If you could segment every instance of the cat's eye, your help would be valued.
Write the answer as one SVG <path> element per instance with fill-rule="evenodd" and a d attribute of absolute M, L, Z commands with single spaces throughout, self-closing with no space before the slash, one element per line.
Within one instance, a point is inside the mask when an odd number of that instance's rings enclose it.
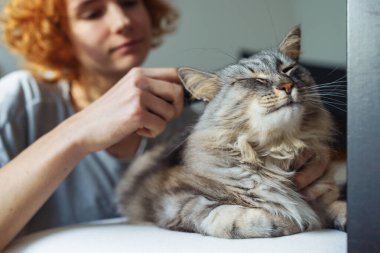
<path fill-rule="evenodd" d="M 283 73 L 287 73 L 294 69 L 296 66 L 295 64 L 291 64 L 293 65 L 289 65 L 283 68 L 282 71 Z"/>
<path fill-rule="evenodd" d="M 263 84 L 267 84 L 269 82 L 265 79 L 259 78 L 255 78 L 255 80 Z"/>

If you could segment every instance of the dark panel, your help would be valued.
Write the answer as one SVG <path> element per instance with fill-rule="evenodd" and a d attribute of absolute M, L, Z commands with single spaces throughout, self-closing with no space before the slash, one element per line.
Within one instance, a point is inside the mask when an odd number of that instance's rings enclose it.
<path fill-rule="evenodd" d="M 348 248 L 350 253 L 369 253 L 380 252 L 380 168 L 379 164 L 380 156 L 380 63 L 380 0 L 348 0 L 348 101 L 348 202 L 349 206 L 348 235 Z"/>
<path fill-rule="evenodd" d="M 315 65 L 308 63 L 302 64 L 304 66 L 311 72 L 317 84 L 321 85 L 320 92 L 322 94 L 321 98 L 324 103 L 326 108 L 330 111 L 333 116 L 335 123 L 337 127 L 337 134 L 336 139 L 335 148 L 339 150 L 345 150 L 347 145 L 347 93 L 346 70 L 339 68 L 331 68 L 333 67 Z"/>

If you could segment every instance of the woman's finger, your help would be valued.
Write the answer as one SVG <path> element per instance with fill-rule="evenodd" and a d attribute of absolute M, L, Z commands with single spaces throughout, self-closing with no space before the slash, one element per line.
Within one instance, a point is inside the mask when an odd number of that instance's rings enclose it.
<path fill-rule="evenodd" d="M 143 114 L 142 121 L 142 125 L 136 132 L 136 133 L 145 137 L 153 138 L 157 136 L 165 130 L 166 126 L 166 121 L 154 114 L 147 111 Z"/>
<path fill-rule="evenodd" d="M 305 150 L 307 151 L 303 151 L 302 153 L 293 164 L 293 168 L 297 171 L 299 170 L 313 157 L 313 153 L 311 151 Z"/>
<path fill-rule="evenodd" d="M 155 95 L 171 103 L 175 101 L 177 99 L 178 95 L 178 90 L 182 88 L 178 85 L 170 82 L 159 80 L 149 78 L 145 78 L 147 79 L 144 79 L 144 84 L 140 86 L 143 89 L 150 92 Z"/>
<path fill-rule="evenodd" d="M 175 110 L 174 105 L 168 102 L 167 101 L 155 96 L 150 93 L 145 93 L 147 94 L 144 94 L 143 102 L 146 109 L 152 113 L 153 113 L 161 118 L 167 122 L 171 121 L 175 116 Z"/>
<path fill-rule="evenodd" d="M 147 79 L 145 85 L 144 84 L 144 89 L 157 96 L 172 104 L 174 106 L 175 112 L 175 116 L 177 117 L 182 113 L 184 98 L 184 94 L 183 87 L 177 84 L 172 83 L 164 81 L 152 79 Z"/>
<path fill-rule="evenodd" d="M 180 116 L 182 112 L 183 108 L 184 101 L 184 91 L 179 78 L 178 75 L 177 69 L 173 68 L 133 68 L 128 75 L 129 76 L 134 77 L 141 82 L 141 78 L 143 78 L 143 82 L 141 83 L 140 87 L 144 89 L 148 89 L 152 93 L 173 104 L 176 110 L 176 117 Z"/>
<path fill-rule="evenodd" d="M 301 170 L 296 173 L 295 178 L 295 183 L 298 189 L 301 190 L 312 183 L 323 175 L 327 169 L 327 166 L 328 162 L 324 160 L 319 160 L 321 161 L 317 161 L 306 164 L 304 166 Z"/>
<path fill-rule="evenodd" d="M 136 68 L 132 70 L 140 71 L 143 75 L 153 79 L 166 81 L 178 84 L 182 83 L 181 82 L 179 78 L 178 73 L 176 68 Z"/>

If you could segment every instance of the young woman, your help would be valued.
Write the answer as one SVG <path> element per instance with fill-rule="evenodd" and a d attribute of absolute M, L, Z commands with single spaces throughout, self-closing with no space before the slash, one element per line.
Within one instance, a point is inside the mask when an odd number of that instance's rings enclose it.
<path fill-rule="evenodd" d="M 163 35 L 175 29 L 177 12 L 163 0 L 29 0 L 10 0 L 4 10 L 3 17 L 4 39 L 12 50 L 24 57 L 29 71 L 17 71 L 1 78 L 0 86 L 0 251 L 19 233 L 24 234 L 52 227 L 117 216 L 113 199 L 113 190 L 121 171 L 127 167 L 129 160 L 144 149 L 144 137 L 152 138 L 173 129 L 167 125 L 175 119 L 184 125 L 189 117 L 185 115 L 181 118 L 183 103 L 183 91 L 174 68 L 150 69 L 140 67 L 151 48 L 159 44 Z M 324 173 L 324 165 L 313 168 L 308 167 L 296 178 L 300 190 Z"/>

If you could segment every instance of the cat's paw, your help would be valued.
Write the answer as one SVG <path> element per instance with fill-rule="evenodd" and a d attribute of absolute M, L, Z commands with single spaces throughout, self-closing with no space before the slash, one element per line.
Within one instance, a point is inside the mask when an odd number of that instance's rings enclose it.
<path fill-rule="evenodd" d="M 346 231 L 347 217 L 346 212 L 342 213 L 344 212 L 341 213 L 337 216 L 335 218 L 333 222 L 334 228 L 335 228 L 342 231 Z"/>
<path fill-rule="evenodd" d="M 333 224 L 334 228 L 335 228 L 342 231 L 346 231 L 347 217 L 347 205 L 345 201 L 336 201 L 330 205 L 329 210 L 329 215 Z"/>

